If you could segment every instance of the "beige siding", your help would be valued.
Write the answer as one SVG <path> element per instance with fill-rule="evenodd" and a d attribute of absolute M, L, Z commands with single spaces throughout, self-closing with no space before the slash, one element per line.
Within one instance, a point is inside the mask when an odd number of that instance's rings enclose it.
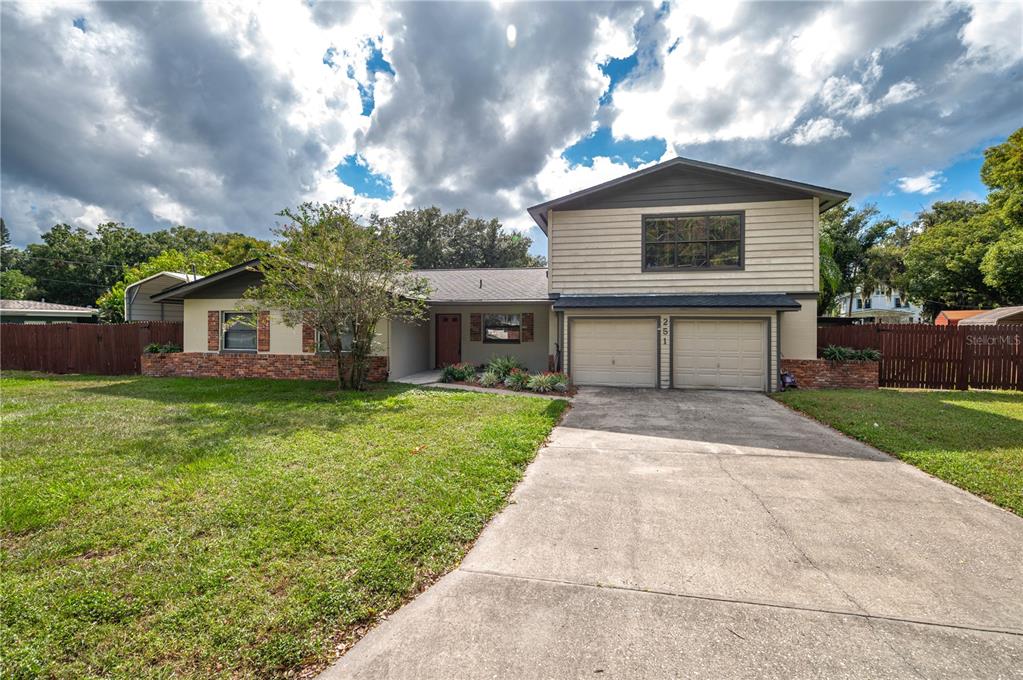
<path fill-rule="evenodd" d="M 549 239 L 550 291 L 564 294 L 732 292 L 810 292 L 816 289 L 817 273 L 815 199 L 740 203 L 678 207 L 560 211 L 550 213 Z M 676 272 L 642 272 L 642 216 L 652 214 L 708 212 L 718 210 L 745 211 L 744 269 Z"/>
<path fill-rule="evenodd" d="M 457 305 L 441 304 L 430 306 L 430 329 L 429 333 L 430 349 L 429 355 L 431 366 L 435 362 L 436 354 L 435 347 L 436 335 L 435 324 L 436 314 L 461 314 L 461 361 L 477 364 L 485 364 L 495 356 L 513 355 L 519 357 L 531 371 L 543 371 L 548 369 L 548 356 L 552 329 L 549 315 L 550 305 L 546 303 L 491 303 L 486 304 Z M 470 340 L 470 313 L 522 313 L 531 311 L 534 315 L 534 341 L 517 344 L 493 344 Z"/>
<path fill-rule="evenodd" d="M 801 304 L 801 310 L 780 313 L 781 344 L 781 358 L 796 359 L 817 359 L 817 302 L 815 298 L 802 298 L 797 301 Z"/>
<path fill-rule="evenodd" d="M 249 311 L 241 301 L 232 299 L 185 299 L 184 304 L 184 352 L 207 352 L 207 320 L 209 311 Z M 302 326 L 289 326 L 284 323 L 279 313 L 272 311 L 270 331 L 270 353 L 281 354 L 302 354 Z M 388 351 L 388 323 L 382 322 L 377 325 L 377 333 L 374 341 L 373 354 L 378 355 L 386 355 Z"/>
<path fill-rule="evenodd" d="M 571 355 L 571 339 L 568 335 L 569 320 L 574 317 L 647 317 L 656 316 L 659 320 L 657 333 L 659 350 L 659 387 L 668 388 L 671 384 L 671 330 L 674 320 L 680 317 L 733 318 L 748 318 L 763 319 L 768 325 L 768 340 L 769 346 L 768 359 L 770 367 L 770 390 L 777 390 L 777 371 L 778 331 L 775 311 L 760 309 L 689 309 L 673 308 L 637 309 L 624 309 L 578 310 L 567 310 L 564 315 L 564 334 L 566 346 L 563 351 L 563 368 L 571 374 L 572 370 L 569 359 Z"/>

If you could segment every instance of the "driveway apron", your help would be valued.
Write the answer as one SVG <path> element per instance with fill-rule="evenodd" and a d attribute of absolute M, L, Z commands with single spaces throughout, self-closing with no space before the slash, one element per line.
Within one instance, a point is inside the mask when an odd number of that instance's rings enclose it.
<path fill-rule="evenodd" d="M 1023 520 L 793 412 L 757 393 L 584 388 L 529 470 L 507 509 L 492 521 L 460 567 L 372 631 L 321 677 L 326 678 L 800 677 L 1023 678 Z"/>

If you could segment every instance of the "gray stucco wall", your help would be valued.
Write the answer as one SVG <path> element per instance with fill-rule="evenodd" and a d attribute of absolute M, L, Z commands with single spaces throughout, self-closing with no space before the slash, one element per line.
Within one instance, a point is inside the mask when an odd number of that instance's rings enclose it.
<path fill-rule="evenodd" d="M 393 380 L 432 368 L 430 334 L 431 324 L 428 320 L 416 324 L 396 320 L 390 322 L 390 339 L 389 376 Z"/>

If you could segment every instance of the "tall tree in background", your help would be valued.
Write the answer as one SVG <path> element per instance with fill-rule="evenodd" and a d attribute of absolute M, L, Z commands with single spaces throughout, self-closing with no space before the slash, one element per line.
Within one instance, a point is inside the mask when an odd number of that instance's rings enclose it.
<path fill-rule="evenodd" d="M 177 250 L 167 250 L 133 267 L 127 268 L 121 279 L 95 301 L 100 311 L 101 319 L 114 324 L 124 320 L 125 289 L 131 284 L 164 271 L 179 272 L 189 274 L 194 273 L 202 277 L 232 266 L 212 253 L 197 251 L 182 252 Z"/>
<path fill-rule="evenodd" d="M 262 283 L 246 292 L 247 306 L 257 310 L 275 310 L 282 313 L 284 322 L 292 326 L 305 323 L 314 327 L 325 341 L 337 364 L 339 390 L 346 385 L 358 390 L 365 389 L 373 341 L 378 323 L 390 319 L 417 320 L 425 315 L 427 282 L 413 274 L 410 260 L 398 251 L 392 235 L 373 226 L 362 226 L 353 215 L 350 203 L 304 204 L 293 210 L 284 210 L 279 214 L 290 222 L 274 231 L 280 240 L 261 257 Z M 351 356 L 346 370 L 345 355 Z M 346 338 L 350 338 L 350 346 L 346 347 Z"/>
<path fill-rule="evenodd" d="M 825 212 L 821 217 L 822 241 L 830 243 L 833 248 L 832 258 L 841 274 L 841 284 L 835 296 L 850 293 L 847 315 L 851 314 L 853 298 L 857 288 L 862 288 L 864 293 L 869 293 L 878 282 L 870 268 L 869 252 L 898 226 L 896 221 L 886 217 L 882 219 L 875 205 L 869 204 L 858 209 L 846 203 Z"/>
<path fill-rule="evenodd" d="M 505 231 L 497 219 L 486 220 L 470 217 L 466 209 L 444 214 L 437 206 L 401 211 L 391 217 L 372 216 L 371 223 L 390 235 L 401 254 L 411 259 L 416 269 L 455 268 L 468 268 L 527 267 L 544 266 L 546 258 L 529 255 L 531 239 L 522 234 Z"/>

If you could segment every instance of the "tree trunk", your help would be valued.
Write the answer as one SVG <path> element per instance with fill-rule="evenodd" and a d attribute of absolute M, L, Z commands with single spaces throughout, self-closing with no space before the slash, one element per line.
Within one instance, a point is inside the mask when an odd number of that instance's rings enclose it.
<path fill-rule="evenodd" d="M 344 368 L 343 355 L 339 348 L 334 351 L 337 365 L 337 380 L 338 390 L 344 390 Z"/>

